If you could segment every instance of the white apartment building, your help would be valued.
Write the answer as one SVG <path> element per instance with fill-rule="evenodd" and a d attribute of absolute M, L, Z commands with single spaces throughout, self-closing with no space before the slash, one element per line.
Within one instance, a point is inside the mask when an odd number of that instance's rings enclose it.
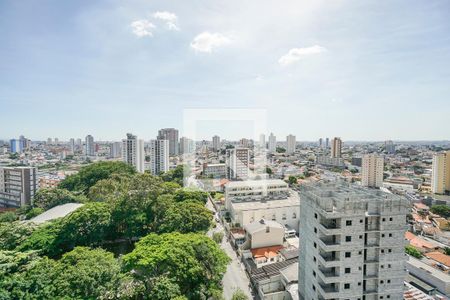
<path fill-rule="evenodd" d="M 407 228 L 406 217 L 409 210 L 407 200 L 399 196 L 338 181 L 330 183 L 322 182 L 301 186 L 300 229 L 299 284 L 299 299 L 349 299 L 353 300 L 398 299 L 403 299 L 403 284 L 406 275 L 405 266 L 406 257 L 404 251 L 405 242 L 404 235 Z"/>
<path fill-rule="evenodd" d="M 220 148 L 220 137 L 216 135 L 214 137 L 213 135 L 212 142 L 212 147 L 214 151 L 218 151 Z"/>
<path fill-rule="evenodd" d="M 168 140 L 151 140 L 150 145 L 150 170 L 153 175 L 158 175 L 165 172 L 169 171 L 169 152 L 170 144 Z"/>
<path fill-rule="evenodd" d="M 431 184 L 432 192 L 436 194 L 444 194 L 450 191 L 450 150 L 445 152 L 437 153 L 433 155 L 432 170 L 432 176 L 431 180 L 432 180 Z"/>
<path fill-rule="evenodd" d="M 338 137 L 334 137 L 331 143 L 331 157 L 334 158 L 340 158 L 341 156 L 342 146 L 342 142 L 341 138 Z"/>
<path fill-rule="evenodd" d="M 126 163 L 130 165 L 135 167 L 138 172 L 144 173 L 145 169 L 144 165 L 145 159 L 144 144 L 143 140 L 138 139 L 137 136 L 128 133 L 127 138 L 122 140 L 122 160 Z"/>
<path fill-rule="evenodd" d="M 119 142 L 114 142 L 110 144 L 110 152 L 109 157 L 112 158 L 117 158 L 122 156 L 122 153 L 121 148 L 122 144 Z"/>
<path fill-rule="evenodd" d="M 363 155 L 362 160 L 362 165 L 361 180 L 362 186 L 369 187 L 374 187 L 378 188 L 383 186 L 384 158 L 375 154 L 366 154 L 368 155 Z"/>
<path fill-rule="evenodd" d="M 263 219 L 275 221 L 283 225 L 287 225 L 292 228 L 298 229 L 299 211 L 300 200 L 297 193 L 289 189 L 287 183 L 278 179 L 272 179 L 268 180 L 259 180 L 235 181 L 227 183 L 225 187 L 225 207 L 230 213 L 233 223 L 238 223 L 242 226 Z"/>
<path fill-rule="evenodd" d="M 345 163 L 343 158 L 337 157 L 330 157 L 322 155 L 323 156 L 317 156 L 316 159 L 316 163 L 322 165 L 326 166 L 341 167 L 345 167 Z"/>
<path fill-rule="evenodd" d="M 226 176 L 226 172 L 227 168 L 225 163 L 210 164 L 206 164 L 206 162 L 203 166 L 203 175 L 208 177 L 219 178 L 225 178 Z"/>
<path fill-rule="evenodd" d="M 174 156 L 179 154 L 179 144 L 178 146 L 179 140 L 179 133 L 177 129 L 173 128 L 165 128 L 159 130 L 157 138 L 159 140 L 165 140 L 169 141 L 169 154 L 170 156 Z"/>
<path fill-rule="evenodd" d="M 179 143 L 179 153 L 182 154 L 191 154 L 195 152 L 195 144 L 193 140 L 186 137 L 181 137 Z"/>
<path fill-rule="evenodd" d="M 0 167 L 0 207 L 21 207 L 25 205 L 30 205 L 38 187 L 37 172 L 35 167 Z"/>
<path fill-rule="evenodd" d="M 85 139 L 85 155 L 88 156 L 94 156 L 95 154 L 95 148 L 94 139 L 92 135 L 87 135 Z M 56 141 L 55 139 L 55 143 L 56 145 Z"/>
<path fill-rule="evenodd" d="M 268 141 L 268 151 L 271 153 L 275 153 L 276 151 L 276 137 L 272 132 L 269 136 Z"/>
<path fill-rule="evenodd" d="M 259 139 L 259 147 L 262 149 L 266 149 L 266 141 L 265 134 L 260 134 Z"/>
<path fill-rule="evenodd" d="M 70 138 L 69 143 L 70 150 L 71 154 L 74 154 L 76 149 L 75 148 L 75 140 L 74 138 Z"/>
<path fill-rule="evenodd" d="M 293 135 L 288 135 L 286 140 L 287 144 L 286 151 L 287 154 L 293 154 L 295 152 L 296 146 L 296 137 Z"/>
<path fill-rule="evenodd" d="M 247 180 L 249 177 L 249 172 L 250 154 L 248 148 L 236 148 L 232 149 L 227 149 L 226 156 L 227 178 L 233 180 Z"/>

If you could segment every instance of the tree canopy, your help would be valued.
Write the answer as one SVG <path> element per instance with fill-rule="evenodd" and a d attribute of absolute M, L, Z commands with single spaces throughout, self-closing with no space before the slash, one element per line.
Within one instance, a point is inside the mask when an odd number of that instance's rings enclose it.
<path fill-rule="evenodd" d="M 96 184 L 100 180 L 110 178 L 114 174 L 132 174 L 136 173 L 135 169 L 131 166 L 125 163 L 121 162 L 111 161 L 106 162 L 97 162 L 81 168 L 79 172 L 64 179 L 59 185 L 60 188 L 66 189 L 70 191 L 77 191 L 86 194 L 88 193 L 90 188 Z"/>
<path fill-rule="evenodd" d="M 166 275 L 173 279 L 175 283 L 179 286 L 181 293 L 189 298 L 200 298 L 200 294 L 204 293 L 207 297 L 212 291 L 218 287 L 221 279 L 226 270 L 226 266 L 229 260 L 225 253 L 221 250 L 214 241 L 204 235 L 191 233 L 187 234 L 175 233 L 171 233 L 158 235 L 152 233 L 140 240 L 133 251 L 123 257 L 125 269 L 129 271 L 133 270 L 137 276 L 145 281 L 145 279 Z"/>
<path fill-rule="evenodd" d="M 212 220 L 212 214 L 204 205 L 199 203 L 196 201 L 185 201 L 171 206 L 165 213 L 158 231 L 161 232 L 171 232 L 175 231 L 183 233 L 196 232 L 206 232 L 210 228 Z"/>
<path fill-rule="evenodd" d="M 83 203 L 88 200 L 82 195 L 77 195 L 72 192 L 65 189 L 55 188 L 57 189 L 40 189 L 36 194 L 33 199 L 33 206 L 39 208 L 43 208 L 41 209 L 47 210 L 58 205 L 69 203 Z"/>
<path fill-rule="evenodd" d="M 431 212 L 435 214 L 437 214 L 445 218 L 450 218 L 450 207 L 449 207 L 446 205 L 433 205 L 430 209 Z"/>

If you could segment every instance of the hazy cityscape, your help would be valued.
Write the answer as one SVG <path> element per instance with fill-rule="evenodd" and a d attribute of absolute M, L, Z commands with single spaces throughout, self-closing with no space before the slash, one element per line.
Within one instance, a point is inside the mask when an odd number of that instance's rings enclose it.
<path fill-rule="evenodd" d="M 241 1 L 57 1 L 0 1 L 0 300 L 30 299 L 277 300 L 450 300 L 450 3 L 446 1 Z"/>

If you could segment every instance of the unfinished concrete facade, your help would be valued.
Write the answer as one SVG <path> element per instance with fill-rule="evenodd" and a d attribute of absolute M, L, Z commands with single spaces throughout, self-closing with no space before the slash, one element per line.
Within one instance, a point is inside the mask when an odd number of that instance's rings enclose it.
<path fill-rule="evenodd" d="M 301 204 L 300 215 L 299 292 L 300 299 L 342 299 L 361 300 L 384 299 L 403 299 L 403 282 L 406 275 L 405 266 L 406 257 L 404 251 L 405 242 L 404 235 L 406 228 L 406 217 L 408 210 L 408 205 L 406 199 L 392 194 L 385 193 L 379 190 L 360 187 L 341 182 L 317 183 L 303 186 L 300 191 Z"/>

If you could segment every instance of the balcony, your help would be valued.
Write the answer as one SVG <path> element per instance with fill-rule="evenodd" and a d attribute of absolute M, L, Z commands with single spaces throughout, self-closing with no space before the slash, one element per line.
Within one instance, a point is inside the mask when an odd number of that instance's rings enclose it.
<path fill-rule="evenodd" d="M 325 267 L 327 268 L 339 266 L 340 264 L 340 258 L 335 255 L 323 253 L 319 253 L 318 259 L 321 264 Z"/>
<path fill-rule="evenodd" d="M 337 272 L 331 268 L 319 268 L 319 273 L 318 271 L 319 276 L 324 283 L 327 284 L 331 284 L 339 280 L 339 276 Z"/>
<path fill-rule="evenodd" d="M 323 250 L 328 252 L 332 251 L 336 251 L 340 249 L 340 242 L 334 238 L 330 238 L 326 237 L 328 238 L 320 238 L 318 241 L 318 243 Z M 335 237 L 334 235 L 333 237 Z"/>
<path fill-rule="evenodd" d="M 326 235 L 331 235 L 340 234 L 341 227 L 336 224 L 337 223 L 329 222 L 320 222 L 319 225 L 319 229 Z"/>
<path fill-rule="evenodd" d="M 336 284 L 322 284 L 322 283 L 318 285 L 318 287 L 319 291 L 324 299 L 330 299 L 337 298 L 339 295 L 339 289 L 334 285 Z"/>
<path fill-rule="evenodd" d="M 379 247 L 379 241 L 367 241 L 364 245 L 365 248 L 378 247 Z"/>

